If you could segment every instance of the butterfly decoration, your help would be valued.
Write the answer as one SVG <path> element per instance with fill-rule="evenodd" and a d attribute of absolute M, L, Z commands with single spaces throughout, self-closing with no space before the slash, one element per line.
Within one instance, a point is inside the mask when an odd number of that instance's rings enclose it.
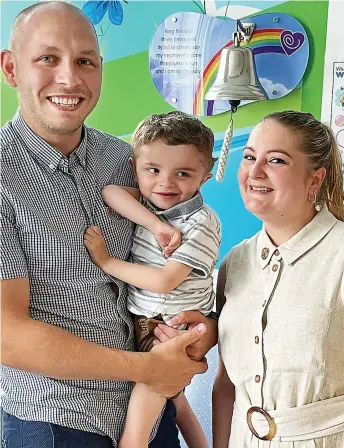
<path fill-rule="evenodd" d="M 98 25 L 102 20 L 107 12 L 111 23 L 115 25 L 121 25 L 123 18 L 123 9 L 121 4 L 119 0 L 115 1 L 87 1 L 82 10 L 89 18 L 94 25 Z M 126 3 L 128 3 L 127 0 L 122 0 Z"/>

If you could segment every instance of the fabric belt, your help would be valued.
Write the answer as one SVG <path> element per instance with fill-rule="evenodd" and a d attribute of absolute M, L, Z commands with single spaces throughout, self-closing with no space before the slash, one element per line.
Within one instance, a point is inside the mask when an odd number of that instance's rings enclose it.
<path fill-rule="evenodd" d="M 274 437 L 270 440 L 283 442 L 294 441 L 301 441 L 335 434 L 344 431 L 344 395 L 292 408 L 287 408 L 280 410 L 265 410 L 274 421 L 276 431 Z M 261 413 L 255 412 L 252 415 L 252 423 L 255 430 L 261 437 L 269 432 L 269 427 L 267 419 Z M 237 393 L 235 401 L 235 408 L 241 421 L 246 420 L 247 412 L 252 406 L 242 395 Z"/>

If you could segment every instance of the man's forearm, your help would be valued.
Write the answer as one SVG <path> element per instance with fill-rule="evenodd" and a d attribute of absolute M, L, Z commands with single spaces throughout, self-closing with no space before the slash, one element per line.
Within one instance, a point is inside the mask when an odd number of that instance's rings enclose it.
<path fill-rule="evenodd" d="M 82 339 L 67 331 L 55 326 L 27 318 L 19 319 L 10 329 L 3 325 L 2 340 L 2 364 L 19 369 L 58 379 L 108 379 L 139 382 L 145 382 L 149 369 L 149 354 L 136 353 L 112 349 Z"/>

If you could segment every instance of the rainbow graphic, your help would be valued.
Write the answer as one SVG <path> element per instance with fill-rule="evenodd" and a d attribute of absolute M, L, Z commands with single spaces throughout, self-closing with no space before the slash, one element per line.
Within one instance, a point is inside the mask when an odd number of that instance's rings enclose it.
<path fill-rule="evenodd" d="M 220 61 L 220 57 L 222 49 L 233 46 L 233 42 L 232 40 L 227 43 L 214 55 L 205 68 L 196 89 L 193 105 L 193 114 L 198 116 L 211 115 L 213 111 L 214 101 L 208 101 L 206 114 L 204 108 L 205 104 L 204 95 L 212 84 L 214 80 Z M 281 35 L 285 29 L 273 28 L 263 28 L 253 32 L 250 42 L 241 44 L 241 46 L 248 46 L 253 50 L 253 54 L 256 55 L 266 53 L 277 53 L 286 54 L 281 44 Z"/>

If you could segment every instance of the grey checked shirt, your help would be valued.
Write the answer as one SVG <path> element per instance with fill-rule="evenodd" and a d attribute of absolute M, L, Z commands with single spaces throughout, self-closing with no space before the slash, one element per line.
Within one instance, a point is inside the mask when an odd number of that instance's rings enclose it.
<path fill-rule="evenodd" d="M 106 184 L 113 183 L 125 186 L 135 186 L 132 172 L 128 160 L 131 153 L 130 145 L 110 135 L 84 126 L 82 142 L 68 159 L 44 141 L 27 126 L 19 113 L 11 122 L 7 123 L 1 131 L 2 165 L 2 204 L 1 279 L 30 278 L 30 314 L 32 318 L 60 327 L 84 339 L 109 347 L 126 350 L 134 350 L 132 321 L 126 305 L 127 293 L 125 285 L 119 281 L 115 282 L 92 263 L 83 243 L 83 235 L 89 225 L 97 225 L 102 229 L 111 255 L 121 259 L 128 259 L 134 227 L 131 222 L 115 213 L 110 213 L 101 196 L 101 190 Z M 22 419 L 49 422 L 109 436 L 114 442 L 118 440 L 122 430 L 131 389 L 130 383 L 113 381 L 58 380 L 2 366 L 2 406 L 5 411 Z"/>

